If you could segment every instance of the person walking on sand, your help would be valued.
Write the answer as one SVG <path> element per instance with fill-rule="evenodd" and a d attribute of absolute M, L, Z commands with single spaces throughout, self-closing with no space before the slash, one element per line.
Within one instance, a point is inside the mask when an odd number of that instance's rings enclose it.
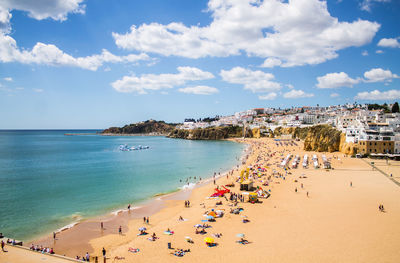
<path fill-rule="evenodd" d="M 4 253 L 5 249 L 4 251 L 5 244 L 4 240 L 1 240 L 1 248 Z"/>
<path fill-rule="evenodd" d="M 309 197 L 309 192 L 307 190 L 307 197 Z"/>
<path fill-rule="evenodd" d="M 146 217 L 143 217 L 143 223 L 146 223 Z"/>
<path fill-rule="evenodd" d="M 352 180 L 350 183 L 350 187 L 352 187 Z"/>
<path fill-rule="evenodd" d="M 103 224 L 103 222 L 101 222 L 101 230 L 103 230 L 104 229 Z"/>
<path fill-rule="evenodd" d="M 118 230 L 120 235 L 122 234 L 122 227 L 120 225 Z"/>
<path fill-rule="evenodd" d="M 148 225 L 149 223 L 149 217 L 147 217 L 146 222 Z"/>
<path fill-rule="evenodd" d="M 102 253 L 102 254 L 105 259 L 106 255 L 106 251 L 104 247 L 103 246 Z"/>
<path fill-rule="evenodd" d="M 87 262 L 91 261 L 90 260 L 90 256 L 88 252 L 87 252 L 85 256 Z"/>

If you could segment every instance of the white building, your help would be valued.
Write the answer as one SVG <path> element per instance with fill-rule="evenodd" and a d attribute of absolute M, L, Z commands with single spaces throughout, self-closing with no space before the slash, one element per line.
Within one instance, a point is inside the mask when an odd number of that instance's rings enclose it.
<path fill-rule="evenodd" d="M 395 135 L 395 139 L 394 152 L 396 154 L 400 154 L 400 133 L 396 133 Z"/>

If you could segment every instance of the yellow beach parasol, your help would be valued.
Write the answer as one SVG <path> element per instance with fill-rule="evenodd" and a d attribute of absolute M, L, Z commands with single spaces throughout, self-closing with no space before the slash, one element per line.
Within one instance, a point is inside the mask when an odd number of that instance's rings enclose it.
<path fill-rule="evenodd" d="M 214 239 L 210 237 L 206 237 L 205 239 L 204 237 L 204 241 L 207 243 L 214 243 Z"/>

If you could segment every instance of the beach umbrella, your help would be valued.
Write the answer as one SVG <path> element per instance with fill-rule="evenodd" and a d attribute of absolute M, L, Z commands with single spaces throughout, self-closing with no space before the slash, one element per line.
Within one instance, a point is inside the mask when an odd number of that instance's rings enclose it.
<path fill-rule="evenodd" d="M 206 237 L 205 239 L 204 237 L 204 241 L 207 243 L 214 243 L 214 239 L 210 237 Z"/>
<path fill-rule="evenodd" d="M 245 235 L 242 233 L 238 233 L 240 234 L 235 235 L 240 238 L 244 238 Z"/>
<path fill-rule="evenodd" d="M 146 228 L 146 227 L 142 227 L 137 230 L 142 231 L 148 230 Z"/>
<path fill-rule="evenodd" d="M 208 213 L 208 216 L 216 217 L 216 213 L 214 211 L 210 211 L 212 212 Z"/>

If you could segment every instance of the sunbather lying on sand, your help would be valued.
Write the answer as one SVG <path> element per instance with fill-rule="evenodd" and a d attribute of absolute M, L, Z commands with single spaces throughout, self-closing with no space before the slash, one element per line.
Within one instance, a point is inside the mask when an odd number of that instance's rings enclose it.
<path fill-rule="evenodd" d="M 200 229 L 196 228 L 195 234 L 206 234 L 207 232 L 202 228 L 199 232 L 199 230 Z"/>
<path fill-rule="evenodd" d="M 249 241 L 243 238 L 241 238 L 241 240 L 235 242 L 245 245 L 246 244 L 249 244 Z"/>

